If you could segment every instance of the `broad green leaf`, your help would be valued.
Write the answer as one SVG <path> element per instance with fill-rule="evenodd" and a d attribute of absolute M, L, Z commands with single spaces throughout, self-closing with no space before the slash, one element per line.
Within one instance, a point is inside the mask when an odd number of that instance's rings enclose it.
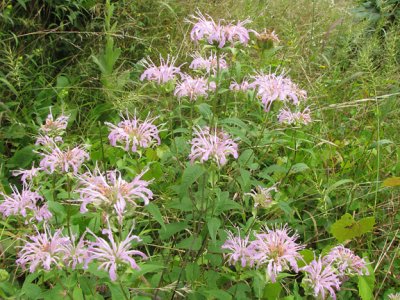
<path fill-rule="evenodd" d="M 74 300 L 84 300 L 84 298 L 82 290 L 79 286 L 75 286 L 73 292 L 73 294 L 72 295 Z"/>
<path fill-rule="evenodd" d="M 182 177 L 182 181 L 179 187 L 178 188 L 180 195 L 185 195 L 188 189 L 199 177 L 203 175 L 204 171 L 204 169 L 200 166 L 195 164 L 193 165 L 189 165 L 184 171 Z"/>
<path fill-rule="evenodd" d="M 165 224 L 164 228 L 160 229 L 159 232 L 160 238 L 163 240 L 165 240 L 169 238 L 176 233 L 181 231 L 187 228 L 187 222 L 179 222 L 175 223 Z"/>
<path fill-rule="evenodd" d="M 182 249 L 186 249 L 194 251 L 196 251 L 200 250 L 202 242 L 202 238 L 200 236 L 194 237 L 195 236 L 190 236 L 190 237 L 185 239 L 178 243 L 176 247 Z"/>
<path fill-rule="evenodd" d="M 12 157 L 8 162 L 7 166 L 9 167 L 16 168 L 24 168 L 28 167 L 31 163 L 35 155 L 33 151 L 33 147 L 32 146 L 28 146 L 16 151 Z"/>
<path fill-rule="evenodd" d="M 375 217 L 370 217 L 364 218 L 356 222 L 350 214 L 346 214 L 341 217 L 341 219 L 337 221 L 333 224 L 331 228 L 331 232 L 333 235 L 340 243 L 346 240 L 350 240 L 356 237 L 358 237 L 365 233 L 372 231 L 373 227 L 375 224 Z"/>
<path fill-rule="evenodd" d="M 265 286 L 264 291 L 264 297 L 268 300 L 274 300 L 278 299 L 282 289 L 281 284 L 278 282 L 274 282 L 276 283 L 269 283 Z"/>
<path fill-rule="evenodd" d="M 216 243 L 216 238 L 217 232 L 221 225 L 221 223 L 220 219 L 214 217 L 208 220 L 207 221 L 207 225 L 211 239 L 212 239 L 213 243 Z"/>
<path fill-rule="evenodd" d="M 373 286 L 372 284 L 372 288 L 370 284 L 365 277 L 366 276 L 359 276 L 358 279 L 358 284 L 359 294 L 362 300 L 370 300 L 374 299 L 373 290 Z"/>
<path fill-rule="evenodd" d="M 186 279 L 191 282 L 193 282 L 197 280 L 200 274 L 200 268 L 197 263 L 188 263 L 186 267 L 185 268 Z"/>
<path fill-rule="evenodd" d="M 160 224 L 163 229 L 165 229 L 165 223 L 164 223 L 162 215 L 158 207 L 153 203 L 149 203 L 146 207 L 146 208 L 155 220 Z"/>

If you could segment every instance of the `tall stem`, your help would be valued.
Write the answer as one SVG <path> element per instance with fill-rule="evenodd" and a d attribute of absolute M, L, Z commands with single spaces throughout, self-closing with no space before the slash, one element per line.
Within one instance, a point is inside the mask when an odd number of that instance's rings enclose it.
<path fill-rule="evenodd" d="M 216 121 L 216 116 L 218 104 L 219 97 L 218 96 L 220 81 L 220 49 L 218 48 L 217 47 L 216 52 L 217 67 L 216 74 L 216 87 L 215 91 L 213 107 L 213 111 L 212 124 Z"/>

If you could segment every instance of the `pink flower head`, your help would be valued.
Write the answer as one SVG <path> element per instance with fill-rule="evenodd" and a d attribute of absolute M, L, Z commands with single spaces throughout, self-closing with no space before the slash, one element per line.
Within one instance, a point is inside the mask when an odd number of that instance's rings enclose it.
<path fill-rule="evenodd" d="M 276 192 L 278 191 L 276 187 L 274 186 L 273 186 L 269 188 L 264 188 L 260 186 L 257 186 L 257 188 L 252 190 L 251 193 L 247 193 L 244 195 L 248 195 L 252 197 L 254 201 L 254 207 L 256 208 L 259 206 L 263 208 L 266 208 L 270 206 L 273 202 L 273 198 L 271 194 L 272 191 Z"/>
<path fill-rule="evenodd" d="M 44 149 L 45 153 L 40 153 L 43 157 L 40 163 L 40 168 L 48 173 L 52 174 L 56 171 L 65 172 L 70 172 L 70 169 L 74 174 L 78 173 L 79 168 L 85 160 L 89 159 L 89 154 L 80 147 L 76 147 L 72 149 L 68 148 L 67 150 L 61 150 L 58 146 L 54 144 L 52 149 Z"/>
<path fill-rule="evenodd" d="M 268 30 L 265 28 L 263 32 L 259 33 L 253 31 L 255 34 L 257 39 L 262 42 L 266 42 L 279 43 L 280 41 L 279 37 L 278 36 L 275 32 L 274 30 Z"/>
<path fill-rule="evenodd" d="M 147 118 L 143 121 L 137 118 L 135 113 L 133 119 L 129 119 L 129 116 L 125 119 L 123 115 L 120 116 L 124 119 L 116 125 L 106 122 L 105 124 L 110 127 L 111 131 L 108 137 L 112 146 L 117 146 L 117 142 L 125 145 L 124 149 L 127 151 L 138 152 L 138 147 L 146 148 L 150 147 L 154 144 L 160 145 L 161 141 L 159 137 L 159 131 L 157 127 L 152 123 L 156 118 Z"/>
<path fill-rule="evenodd" d="M 359 256 L 355 255 L 353 251 L 341 245 L 338 246 L 333 248 L 323 259 L 325 263 L 330 264 L 339 272 L 339 277 L 342 278 L 345 276 L 360 275 L 370 275 L 366 266 L 366 262 L 361 258 Z"/>
<path fill-rule="evenodd" d="M 143 65 L 147 68 L 140 77 L 141 81 L 145 80 L 157 82 L 159 84 L 163 84 L 173 80 L 176 78 L 176 75 L 181 75 L 180 68 L 182 66 L 175 67 L 176 58 L 168 56 L 166 61 L 160 56 L 160 65 L 156 66 L 154 62 L 148 57 L 147 60 L 143 60 Z"/>
<path fill-rule="evenodd" d="M 243 21 L 237 21 L 237 23 L 235 24 L 231 23 L 227 25 L 224 27 L 224 31 L 225 39 L 231 43 L 232 45 L 236 42 L 238 42 L 244 45 L 247 45 L 250 39 L 249 34 L 249 30 L 244 27 L 245 24 L 251 23 L 251 20 L 247 19 Z"/>
<path fill-rule="evenodd" d="M 108 235 L 108 242 L 107 240 L 97 236 L 89 230 L 88 231 L 95 237 L 96 241 L 90 243 L 88 250 L 89 255 L 86 261 L 86 265 L 92 261 L 96 261 L 100 263 L 98 269 L 102 269 L 108 272 L 111 280 L 114 281 L 118 278 L 117 269 L 119 265 L 124 264 L 130 265 L 131 268 L 139 270 L 140 268 L 132 256 L 135 255 L 140 256 L 144 259 L 148 258 L 143 252 L 136 250 L 131 250 L 131 243 L 134 239 L 139 242 L 142 240 L 136 235 L 131 235 L 133 228 L 130 231 L 127 237 L 123 241 L 119 242 L 115 241 L 109 223 L 108 225 L 108 229 L 103 229 L 102 233 Z"/>
<path fill-rule="evenodd" d="M 76 244 L 76 236 L 72 236 L 72 241 L 70 240 L 66 243 L 62 245 L 61 246 L 63 254 L 64 254 L 62 258 L 65 265 L 75 270 L 77 266 L 84 263 L 89 259 L 89 255 L 87 247 L 88 241 L 84 240 L 84 235 L 82 235 L 82 236 Z"/>
<path fill-rule="evenodd" d="M 290 231 L 286 225 L 281 228 L 272 229 L 266 228 L 266 232 L 260 234 L 256 234 L 256 240 L 251 243 L 257 253 L 253 257 L 258 261 L 258 265 L 267 265 L 267 272 L 272 282 L 276 282 L 276 278 L 279 273 L 286 270 L 292 269 L 297 272 L 298 270 L 297 260 L 303 258 L 299 252 L 301 250 L 305 247 L 295 242 L 300 237 L 296 234 L 289 236 Z"/>
<path fill-rule="evenodd" d="M 235 81 L 231 82 L 229 89 L 232 91 L 238 91 L 245 92 L 251 88 L 251 87 L 250 83 L 246 80 L 244 80 L 240 83 L 238 83 Z"/>
<path fill-rule="evenodd" d="M 43 201 L 43 197 L 37 193 L 29 190 L 29 186 L 25 185 L 24 186 L 21 194 L 15 186 L 11 186 L 13 193 L 9 196 L 0 191 L 0 196 L 4 197 L 4 201 L 0 203 L 0 211 L 4 217 L 12 216 L 17 216 L 19 215 L 26 218 L 26 222 L 31 221 L 34 217 L 39 222 L 45 219 L 49 219 L 53 216 L 49 211 L 46 204 L 41 207 L 39 205 L 40 202 Z"/>
<path fill-rule="evenodd" d="M 242 238 L 238 229 L 238 236 L 236 236 L 231 232 L 227 230 L 228 238 L 222 246 L 221 248 L 231 251 L 225 255 L 228 259 L 228 262 L 232 265 L 237 264 L 235 263 L 240 262 L 241 266 L 244 267 L 248 266 L 252 267 L 254 264 L 254 252 L 249 241 L 249 236 Z"/>
<path fill-rule="evenodd" d="M 63 237 L 60 229 L 55 232 L 53 236 L 47 226 L 44 227 L 44 232 L 40 233 L 34 225 L 37 235 L 29 236 L 30 241 L 26 241 L 19 254 L 19 258 L 15 262 L 25 268 L 28 263 L 29 265 L 29 270 L 32 274 L 40 265 L 44 270 L 49 271 L 54 264 L 59 269 L 64 255 L 64 251 L 63 247 L 70 242 L 69 237 Z"/>
<path fill-rule="evenodd" d="M 202 96 L 206 98 L 208 96 L 207 92 L 214 89 L 214 84 L 207 82 L 207 79 L 203 78 L 193 78 L 189 75 L 183 76 L 183 81 L 178 84 L 175 89 L 174 95 L 179 99 L 183 97 L 188 97 L 191 101 L 195 101 L 197 98 Z"/>
<path fill-rule="evenodd" d="M 196 70 L 206 70 L 210 75 L 211 73 L 215 75 L 217 72 L 218 65 L 217 56 L 215 53 L 211 52 L 211 54 L 208 58 L 204 58 L 198 53 L 192 55 L 193 59 L 192 63 L 190 64 L 189 68 Z M 219 68 L 220 70 L 228 68 L 227 61 L 223 58 L 227 55 L 223 54 L 219 57 Z"/>
<path fill-rule="evenodd" d="M 69 116 L 61 115 L 54 120 L 54 118 L 52 114 L 51 108 L 50 107 L 50 112 L 44 124 L 41 126 L 40 131 L 42 131 L 45 135 L 54 136 L 58 136 L 64 133 L 65 130 L 68 124 L 68 122 Z"/>
<path fill-rule="evenodd" d="M 198 160 L 203 163 L 211 158 L 213 160 L 219 165 L 217 166 L 224 166 L 227 162 L 227 156 L 232 155 L 236 160 L 238 157 L 238 146 L 236 142 L 228 136 L 229 135 L 222 130 L 214 129 L 212 130 L 208 127 L 201 128 L 193 128 L 195 137 L 191 140 L 191 152 L 189 158 L 193 164 L 194 160 Z"/>
<path fill-rule="evenodd" d="M 229 23 L 226 25 L 221 24 L 222 19 L 217 23 L 208 15 L 204 16 L 201 12 L 197 11 L 197 15 L 191 15 L 193 21 L 188 21 L 193 24 L 193 27 L 190 34 L 193 41 L 197 42 L 201 40 L 207 40 L 209 44 L 216 44 L 219 48 L 223 48 L 228 40 L 232 45 L 236 42 L 246 45 L 249 40 L 249 31 L 243 26 L 251 22 L 249 21 L 251 20 L 239 21 L 235 24 L 233 23 Z"/>
<path fill-rule="evenodd" d="M 116 170 L 107 172 L 107 177 L 102 173 L 96 165 L 93 173 L 89 172 L 78 177 L 82 187 L 77 190 L 80 195 L 82 203 L 80 210 L 83 213 L 88 212 L 86 205 L 91 204 L 98 208 L 104 208 L 106 211 L 113 207 L 121 224 L 125 210 L 126 204 L 129 203 L 135 207 L 138 206 L 138 200 L 144 201 L 144 205 L 148 205 L 153 196 L 152 190 L 148 189 L 150 182 L 140 178 L 149 170 L 147 168 L 139 174 L 130 182 L 125 181 L 122 177 L 120 172 Z"/>
<path fill-rule="evenodd" d="M 310 114 L 310 110 L 308 107 L 303 110 L 303 112 L 293 112 L 291 111 L 287 108 L 282 108 L 279 112 L 278 117 L 278 121 L 281 123 L 285 123 L 290 125 L 293 124 L 302 124 L 306 125 L 312 122 L 312 120 Z"/>
<path fill-rule="evenodd" d="M 31 169 L 23 170 L 24 169 L 14 170 L 12 172 L 13 177 L 14 176 L 18 176 L 22 175 L 21 177 L 21 181 L 25 184 L 26 184 L 33 181 L 33 180 L 38 174 L 41 170 L 41 168 L 35 168 L 33 164 Z"/>
<path fill-rule="evenodd" d="M 300 269 L 305 272 L 305 276 L 302 282 L 307 294 L 310 294 L 314 296 L 319 299 L 327 299 L 328 292 L 332 298 L 332 299 L 336 300 L 336 295 L 335 291 L 339 291 L 341 283 L 339 279 L 331 265 L 324 263 L 320 256 L 318 260 L 314 260 L 308 265 Z"/>
<path fill-rule="evenodd" d="M 279 100 L 285 102 L 292 102 L 295 106 L 299 105 L 301 101 L 306 99 L 307 95 L 306 91 L 302 90 L 288 78 L 286 78 L 283 74 L 277 75 L 272 73 L 268 74 L 260 73 L 255 76 L 251 77 L 255 80 L 250 86 L 257 89 L 257 96 L 261 101 L 264 106 L 264 110 L 268 112 L 270 109 L 272 104 L 275 100 Z"/>

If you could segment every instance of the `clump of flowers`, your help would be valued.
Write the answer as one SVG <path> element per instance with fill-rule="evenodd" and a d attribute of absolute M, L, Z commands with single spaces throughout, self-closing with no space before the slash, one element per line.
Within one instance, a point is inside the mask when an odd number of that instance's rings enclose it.
<path fill-rule="evenodd" d="M 232 45 L 236 43 L 247 45 L 250 39 L 249 34 L 249 30 L 244 26 L 252 21 L 248 20 L 238 21 L 235 24 L 231 22 L 225 25 L 221 25 L 221 20 L 217 23 L 208 15 L 205 16 L 200 12 L 198 10 L 197 15 L 192 16 L 193 21 L 190 21 L 193 25 L 190 35 L 192 40 L 196 42 L 203 40 L 205 40 L 210 44 L 214 44 L 221 48 L 225 46 L 227 42 L 230 42 Z"/>
<path fill-rule="evenodd" d="M 306 125 L 312 122 L 311 116 L 310 114 L 310 110 L 308 107 L 301 112 L 293 112 L 291 111 L 287 108 L 282 108 L 279 112 L 278 117 L 278 121 L 281 123 L 290 124 L 288 125 L 297 124 L 302 124 Z"/>
<path fill-rule="evenodd" d="M 24 185 L 23 189 L 20 193 L 15 186 L 11 186 L 12 192 L 13 193 L 9 196 L 0 191 L 0 195 L 5 198 L 0 204 L 0 211 L 3 215 L 3 217 L 16 216 L 21 216 L 26 219 L 26 223 L 30 220 L 35 219 L 39 221 L 50 219 L 52 215 L 48 208 L 47 204 L 41 205 L 39 203 L 43 201 L 43 197 L 36 192 L 30 191 L 28 186 Z"/>
<path fill-rule="evenodd" d="M 77 191 L 80 195 L 82 203 L 80 210 L 83 213 L 88 212 L 87 205 L 90 204 L 97 208 L 101 208 L 108 212 L 112 207 L 117 215 L 120 223 L 122 223 L 127 203 L 129 203 L 135 207 L 138 206 L 138 200 L 143 201 L 144 205 L 148 205 L 153 196 L 152 190 L 148 189 L 150 182 L 140 178 L 148 171 L 146 169 L 129 182 L 123 179 L 121 174 L 118 170 L 108 171 L 106 175 L 101 172 L 97 166 L 96 167 L 93 173 L 89 172 L 78 177 L 81 186 Z"/>
<path fill-rule="evenodd" d="M 325 263 L 323 259 L 320 256 L 318 260 L 314 260 L 308 265 L 300 269 L 305 273 L 302 283 L 305 289 L 306 293 L 314 296 L 319 299 L 327 299 L 329 293 L 332 299 L 336 299 L 336 293 L 340 288 L 341 282 L 333 267 L 329 264 Z"/>
<path fill-rule="evenodd" d="M 89 154 L 80 146 L 72 148 L 73 149 L 68 148 L 65 150 L 61 150 L 58 146 L 54 144 L 52 149 L 45 149 L 45 153 L 40 153 L 43 157 L 40 163 L 40 168 L 48 173 L 52 174 L 56 171 L 66 173 L 71 171 L 75 174 L 78 173 L 80 167 L 85 160 L 89 159 Z"/>
<path fill-rule="evenodd" d="M 342 278 L 346 276 L 359 275 L 368 275 L 369 273 L 367 268 L 366 263 L 363 259 L 356 255 L 355 255 L 353 251 L 349 249 L 344 247 L 342 244 L 333 248 L 324 258 L 324 262 L 330 264 L 338 271 L 338 275 Z"/>
<path fill-rule="evenodd" d="M 227 69 L 228 65 L 225 59 L 225 54 L 220 55 L 219 59 L 216 53 L 211 52 L 211 55 L 207 58 L 202 57 L 199 53 L 192 55 L 193 59 L 192 63 L 190 64 L 189 68 L 196 70 L 205 70 L 208 72 L 206 73 L 211 73 L 215 75 L 217 72 L 218 66 L 220 70 Z"/>
<path fill-rule="evenodd" d="M 183 79 L 177 86 L 175 89 L 174 95 L 179 99 L 183 97 L 188 97 L 191 101 L 195 101 L 199 97 L 203 97 L 208 98 L 208 90 L 215 90 L 216 87 L 215 82 L 208 83 L 207 79 L 202 77 L 198 78 L 193 78 L 187 74 Z"/>
<path fill-rule="evenodd" d="M 29 241 L 26 241 L 18 255 L 19 257 L 16 262 L 16 263 L 24 268 L 29 264 L 29 270 L 32 274 L 38 267 L 43 267 L 44 270 L 49 271 L 52 265 L 56 267 L 60 268 L 65 253 L 64 246 L 70 243 L 69 237 L 64 237 L 60 228 L 52 235 L 49 228 L 45 225 L 43 233 L 40 233 L 36 227 L 35 228 L 37 235 L 28 236 Z"/>
<path fill-rule="evenodd" d="M 95 237 L 95 241 L 90 243 L 88 249 L 89 256 L 85 263 L 86 265 L 92 261 L 96 261 L 100 263 L 99 268 L 108 272 L 111 280 L 114 281 L 118 278 L 117 270 L 119 265 L 127 264 L 134 269 L 139 270 L 140 268 L 133 257 L 134 255 L 142 257 L 143 259 L 147 259 L 147 257 L 143 252 L 136 250 L 131 250 L 131 242 L 135 240 L 139 242 L 142 240 L 137 236 L 132 234 L 132 228 L 125 239 L 119 242 L 115 241 L 110 225 L 108 223 L 108 229 L 103 229 L 102 233 L 108 236 L 108 241 L 105 239 L 97 236 L 89 230 L 89 232 Z"/>
<path fill-rule="evenodd" d="M 288 270 L 291 268 L 296 272 L 298 271 L 298 267 L 297 260 L 302 259 L 302 255 L 298 252 L 304 248 L 304 246 L 297 243 L 298 234 L 296 234 L 289 236 L 290 231 L 286 225 L 280 228 L 270 229 L 267 227 L 265 232 L 256 234 L 256 240 L 252 243 L 256 253 L 253 257 L 258 261 L 258 265 L 266 265 L 266 271 L 272 282 L 275 282 L 278 274 L 283 271 Z"/>
<path fill-rule="evenodd" d="M 199 127 L 194 129 L 194 138 L 190 141 L 191 147 L 191 152 L 189 158 L 193 164 L 194 160 L 198 160 L 202 163 L 211 159 L 216 162 L 218 166 L 222 166 L 226 164 L 228 160 L 228 156 L 231 155 L 236 159 L 238 158 L 238 145 L 227 133 L 222 130 L 214 128 L 213 130 L 208 127 L 199 128 Z"/>
<path fill-rule="evenodd" d="M 128 115 L 125 119 L 122 114 L 123 121 L 119 122 L 117 125 L 107 122 L 104 124 L 108 125 L 111 131 L 108 137 L 110 142 L 112 146 L 117 146 L 117 143 L 123 144 L 126 151 L 138 152 L 138 147 L 145 148 L 151 147 L 152 145 L 156 144 L 160 145 L 161 141 L 159 135 L 159 131 L 156 125 L 152 124 L 155 118 L 147 118 L 143 121 L 137 118 L 135 113 L 133 119 L 130 119 Z"/>
<path fill-rule="evenodd" d="M 160 64 L 158 67 L 149 57 L 141 63 L 147 68 L 140 77 L 141 81 L 145 80 L 157 82 L 159 84 L 164 84 L 170 81 L 175 80 L 177 75 L 183 75 L 180 71 L 181 66 L 175 67 L 176 60 L 177 59 L 168 55 L 166 60 L 160 56 Z"/>
<path fill-rule="evenodd" d="M 245 195 L 248 195 L 252 197 L 254 202 L 254 207 L 256 208 L 258 207 L 267 208 L 271 206 L 273 202 L 273 198 L 271 194 L 272 191 L 276 192 L 278 191 L 276 187 L 274 186 L 273 186 L 269 188 L 264 188 L 260 186 L 257 186 L 257 188 L 252 190 L 250 193 L 246 193 Z"/>
<path fill-rule="evenodd" d="M 261 72 L 251 78 L 255 79 L 251 84 L 251 88 L 256 88 L 256 95 L 261 101 L 264 107 L 264 109 L 267 113 L 269 111 L 274 101 L 279 100 L 285 102 L 290 102 L 295 105 L 299 105 L 301 101 L 305 101 L 307 97 L 306 91 L 302 90 L 294 83 L 288 78 L 283 75 L 277 75 L 273 73 L 265 74 Z"/>
<path fill-rule="evenodd" d="M 247 266 L 251 267 L 254 266 L 255 262 L 254 258 L 255 252 L 252 245 L 249 241 L 249 234 L 243 238 L 240 235 L 239 229 L 238 231 L 238 236 L 235 236 L 231 231 L 227 231 L 228 238 L 222 246 L 221 248 L 224 249 L 229 250 L 229 253 L 223 255 L 228 258 L 228 262 L 232 265 L 234 265 L 239 262 L 243 268 Z"/>

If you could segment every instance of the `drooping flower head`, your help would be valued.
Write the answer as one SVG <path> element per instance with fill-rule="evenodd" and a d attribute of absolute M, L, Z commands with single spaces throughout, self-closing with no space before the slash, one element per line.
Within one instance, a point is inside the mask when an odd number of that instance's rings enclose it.
<path fill-rule="evenodd" d="M 27 170 L 21 169 L 17 170 L 13 170 L 12 173 L 13 176 L 21 176 L 21 181 L 25 184 L 27 184 L 33 181 L 34 178 L 38 175 L 41 170 L 41 168 L 35 168 L 33 164 L 31 168 L 32 169 L 25 169 Z"/>
<path fill-rule="evenodd" d="M 282 108 L 279 112 L 278 117 L 278 121 L 281 123 L 290 124 L 288 125 L 297 124 L 302 124 L 306 125 L 312 122 L 311 116 L 310 114 L 310 110 L 307 106 L 302 112 L 298 111 L 299 112 L 293 112 L 289 110 L 291 109 L 286 108 Z"/>
<path fill-rule="evenodd" d="M 77 173 L 80 167 L 85 160 L 89 159 L 89 155 L 82 147 L 78 146 L 71 149 L 69 147 L 65 150 L 61 150 L 58 146 L 54 144 L 52 148 L 43 150 L 46 153 L 40 153 L 43 157 L 40 163 L 40 168 L 48 173 L 52 174 L 56 171 L 64 173 L 70 172 Z"/>
<path fill-rule="evenodd" d="M 277 100 L 285 102 L 290 102 L 295 105 L 299 105 L 301 101 L 305 101 L 307 97 L 306 91 L 302 90 L 294 83 L 288 78 L 283 75 L 285 74 L 277 75 L 273 73 L 265 74 L 261 72 L 251 78 L 255 79 L 250 86 L 257 89 L 257 96 L 261 101 L 263 105 L 266 112 L 270 110 L 272 103 Z"/>
<path fill-rule="evenodd" d="M 199 128 L 199 127 L 193 129 L 195 137 L 191 141 L 191 152 L 189 158 L 193 164 L 194 160 L 198 160 L 202 163 L 211 159 L 216 162 L 218 166 L 222 166 L 226 164 L 228 159 L 228 156 L 231 155 L 236 159 L 238 158 L 238 145 L 227 133 L 222 130 L 218 129 L 211 129 L 208 127 Z"/>
<path fill-rule="evenodd" d="M 361 275 L 368 275 L 369 273 L 367 268 L 366 263 L 363 259 L 356 255 L 355 255 L 353 251 L 349 249 L 344 247 L 342 244 L 333 248 L 323 259 L 325 263 L 331 264 L 333 268 L 337 270 L 340 278 L 343 278 L 344 276 Z"/>
<path fill-rule="evenodd" d="M 255 264 L 254 257 L 254 251 L 251 246 L 248 235 L 243 238 L 240 235 L 239 228 L 237 237 L 231 231 L 227 231 L 228 237 L 224 244 L 220 248 L 228 250 L 230 251 L 224 255 L 228 258 L 228 262 L 232 265 L 234 265 L 239 262 L 242 267 L 250 266 L 251 268 Z"/>
<path fill-rule="evenodd" d="M 104 123 L 111 129 L 111 131 L 108 137 L 112 146 L 117 146 L 117 143 L 124 145 L 125 152 L 126 151 L 138 152 L 138 147 L 145 148 L 151 147 L 152 145 L 156 144 L 160 145 L 161 141 L 159 137 L 159 131 L 156 125 L 153 124 L 153 122 L 156 118 L 147 118 L 143 121 L 142 121 L 136 117 L 136 111 L 133 119 L 130 119 L 128 115 L 125 117 L 121 114 L 123 120 L 116 125 L 108 122 Z"/>
<path fill-rule="evenodd" d="M 107 211 L 114 209 L 118 217 L 119 222 L 122 223 L 122 221 L 126 206 L 128 203 L 134 207 L 139 206 L 138 201 L 143 201 L 144 205 L 148 205 L 153 196 L 152 190 L 148 189 L 150 182 L 140 178 L 147 172 L 148 169 L 146 169 L 136 176 L 133 180 L 129 182 L 123 179 L 121 174 L 118 170 L 108 171 L 106 175 L 101 172 L 97 166 L 96 166 L 93 173 L 89 172 L 78 177 L 81 186 L 77 191 L 80 195 L 82 203 L 80 210 L 83 214 L 88 211 L 87 206 L 90 204 L 97 208 L 101 208 Z"/>
<path fill-rule="evenodd" d="M 246 46 L 250 38 L 249 37 L 249 30 L 243 26 L 251 22 L 249 21 L 251 20 L 239 21 L 235 24 L 232 22 L 225 25 L 221 24 L 223 20 L 221 20 L 217 23 L 208 15 L 203 15 L 201 12 L 197 11 L 196 14 L 191 16 L 193 20 L 188 21 L 193 24 L 193 27 L 190 34 L 192 40 L 196 42 L 202 40 L 206 40 L 210 44 L 216 44 L 219 48 L 223 48 L 227 42 L 230 42 L 232 45 L 238 42 Z"/>
<path fill-rule="evenodd" d="M 175 79 L 177 75 L 183 75 L 180 71 L 181 66 L 175 67 L 176 60 L 177 59 L 168 55 L 166 60 L 160 56 L 160 65 L 158 66 L 149 58 L 145 59 L 142 64 L 147 68 L 140 77 L 141 81 L 145 80 L 157 82 L 159 84 L 164 84 Z"/>
<path fill-rule="evenodd" d="M 196 54 L 192 55 L 193 59 L 192 63 L 190 64 L 189 68 L 196 70 L 205 70 L 210 74 L 214 74 L 214 76 L 217 72 L 218 64 L 217 58 L 218 60 L 217 54 L 212 52 L 211 51 L 211 55 L 207 58 L 202 57 L 199 53 L 194 53 Z M 223 54 L 219 56 L 219 68 L 220 70 L 227 69 L 228 65 L 225 59 L 223 58 L 227 55 Z"/>
<path fill-rule="evenodd" d="M 46 219 L 50 219 L 52 215 L 48 209 L 47 204 L 41 205 L 39 203 L 43 201 L 43 197 L 36 192 L 30 191 L 29 187 L 28 185 L 24 185 L 23 189 L 20 193 L 15 186 L 11 186 L 12 192 L 13 193 L 9 196 L 0 191 L 0 195 L 5 199 L 0 204 L 0 211 L 3 215 L 3 217 L 16 216 L 21 216 L 25 218 L 25 222 L 28 222 L 35 218 L 39 222 Z"/>
<path fill-rule="evenodd" d="M 304 246 L 297 243 L 296 240 L 300 237 L 296 233 L 291 236 L 289 236 L 290 231 L 286 225 L 280 228 L 270 229 L 267 226 L 264 233 L 256 234 L 256 239 L 252 244 L 257 254 L 253 257 L 258 261 L 258 265 L 266 265 L 266 271 L 272 282 L 275 282 L 278 274 L 283 271 L 288 270 L 291 268 L 297 272 L 298 268 L 297 260 L 302 259 L 302 255 L 298 252 L 304 248 Z"/>
<path fill-rule="evenodd" d="M 215 82 L 208 83 L 207 79 L 201 77 L 199 78 L 193 78 L 189 75 L 185 75 L 180 83 L 176 86 L 174 94 L 179 99 L 183 97 L 188 97 L 190 101 L 195 101 L 199 97 L 203 97 L 208 98 L 208 91 L 215 90 L 216 87 Z"/>
<path fill-rule="evenodd" d="M 140 268 L 137 264 L 133 256 L 140 256 L 144 259 L 148 258 L 143 252 L 136 250 L 131 250 L 131 243 L 134 239 L 139 242 L 142 240 L 136 235 L 131 235 L 133 228 L 130 231 L 127 237 L 123 240 L 119 242 L 115 240 L 109 223 L 108 225 L 108 229 L 103 229 L 102 233 L 108 236 L 108 240 L 97 236 L 89 230 L 87 231 L 95 237 L 95 241 L 90 243 L 88 250 L 89 255 L 86 261 L 86 265 L 92 261 L 100 262 L 99 268 L 108 272 L 111 280 L 114 281 L 118 278 L 117 270 L 119 265 L 128 265 L 133 269 L 139 270 Z"/>
<path fill-rule="evenodd" d="M 339 278 L 330 264 L 326 264 L 320 256 L 318 260 L 314 260 L 308 265 L 300 269 L 305 273 L 302 283 L 305 289 L 306 293 L 314 296 L 319 299 L 327 299 L 329 293 L 332 299 L 336 299 L 336 293 L 340 288 L 341 283 Z"/>
<path fill-rule="evenodd" d="M 252 190 L 251 193 L 247 193 L 244 195 L 248 195 L 252 197 L 254 201 L 254 207 L 256 208 L 259 206 L 263 208 L 266 208 L 270 206 L 273 202 L 273 198 L 271 194 L 272 191 L 276 192 L 278 191 L 276 187 L 274 186 L 273 186 L 269 188 L 264 188 L 260 186 L 257 186 L 257 188 Z"/>
<path fill-rule="evenodd" d="M 55 136 L 59 136 L 63 134 L 68 124 L 69 116 L 63 115 L 63 114 L 58 117 L 55 120 L 52 114 L 51 108 L 50 107 L 50 112 L 44 124 L 41 126 L 40 131 L 44 133 L 45 135 L 53 137 Z"/>
<path fill-rule="evenodd" d="M 16 263 L 24 268 L 29 264 L 29 270 L 32 274 L 38 267 L 43 267 L 44 270 L 49 271 L 53 265 L 54 266 L 59 268 L 61 267 L 64 254 L 64 246 L 70 242 L 69 237 L 64 237 L 61 232 L 61 228 L 52 235 L 48 227 L 44 225 L 44 232 L 40 233 L 34 225 L 37 235 L 28 236 L 29 241 L 26 241 L 18 255 L 19 257 L 16 261 Z"/>

